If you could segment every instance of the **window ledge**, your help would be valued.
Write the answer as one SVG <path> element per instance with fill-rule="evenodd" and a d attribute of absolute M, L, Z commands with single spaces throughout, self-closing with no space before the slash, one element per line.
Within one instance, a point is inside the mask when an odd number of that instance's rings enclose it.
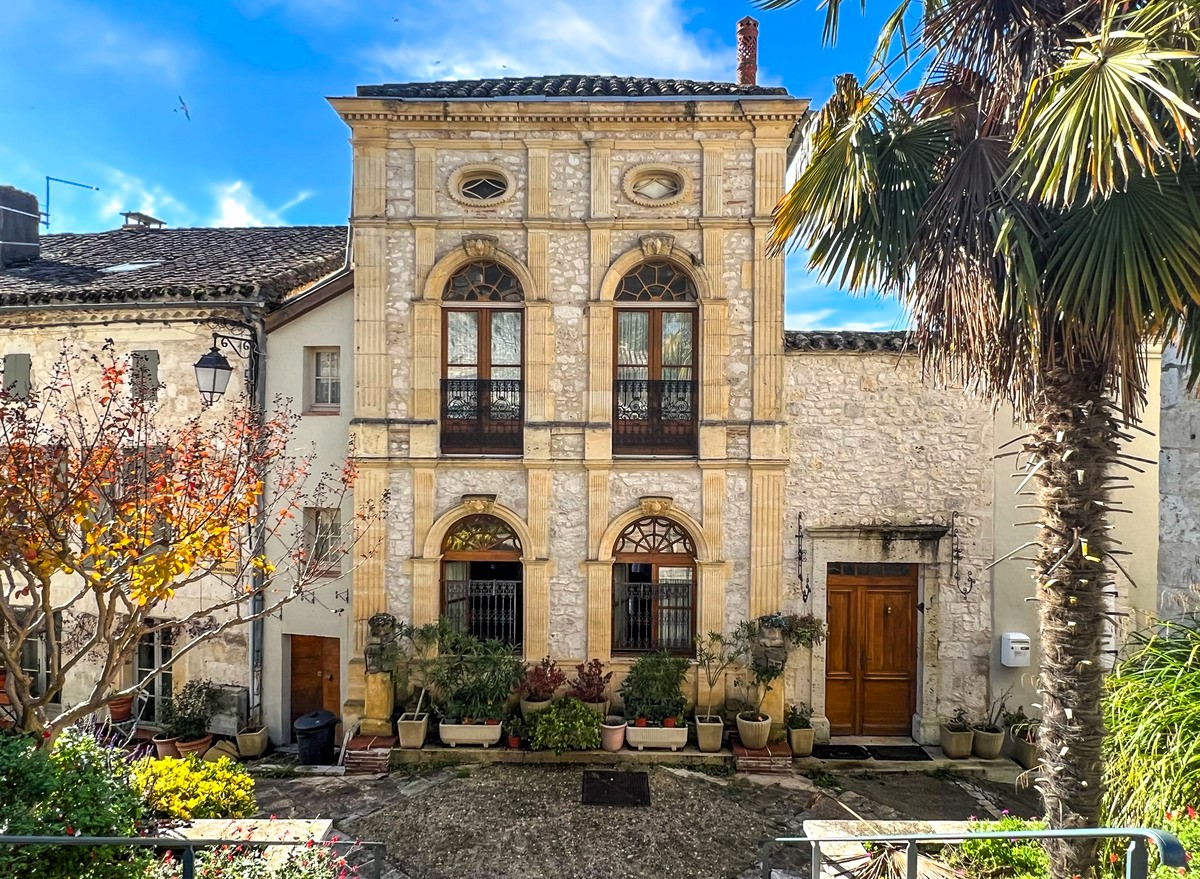
<path fill-rule="evenodd" d="M 308 409 L 301 412 L 302 416 L 337 416 L 342 414 L 340 409 Z"/>

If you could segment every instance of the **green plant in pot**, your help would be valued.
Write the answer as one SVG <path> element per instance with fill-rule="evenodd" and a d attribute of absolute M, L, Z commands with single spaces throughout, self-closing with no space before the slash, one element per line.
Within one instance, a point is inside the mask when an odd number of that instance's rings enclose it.
<path fill-rule="evenodd" d="M 386 658 L 393 662 L 397 671 L 403 671 L 407 682 L 413 684 L 417 695 L 416 703 L 402 712 L 397 722 L 397 730 L 400 748 L 422 748 L 427 735 L 430 713 L 427 701 L 439 642 L 451 632 L 444 619 L 437 622 L 418 626 L 403 623 L 399 627 L 396 641 L 388 649 L 393 652 Z"/>
<path fill-rule="evenodd" d="M 527 720 L 530 746 L 534 750 L 553 750 L 557 755 L 569 750 L 588 750 L 598 748 L 601 743 L 600 726 L 601 716 L 579 700 L 569 696 L 535 713 Z"/>
<path fill-rule="evenodd" d="M 1025 769 L 1033 769 L 1040 763 L 1037 751 L 1040 719 L 1028 717 L 1020 705 L 1015 712 L 1004 712 L 1003 723 L 1006 730 L 1008 745 L 1012 758 Z"/>
<path fill-rule="evenodd" d="M 1005 700 L 1010 691 L 1006 692 L 991 702 L 987 714 L 978 722 L 973 724 L 972 751 L 974 755 L 983 759 L 996 759 L 1000 757 L 1004 742 L 1004 728 L 1002 724 L 1006 709 Z"/>
<path fill-rule="evenodd" d="M 724 718 L 714 711 L 714 692 L 728 669 L 746 654 L 754 625 L 743 621 L 729 637 L 719 632 L 710 632 L 705 636 L 696 636 L 697 686 L 702 678 L 707 687 L 702 714 L 699 708 L 701 701 L 698 694 L 695 719 L 698 747 L 703 752 L 714 752 L 720 750 L 724 732 Z"/>
<path fill-rule="evenodd" d="M 770 734 L 772 719 L 763 709 L 763 704 L 774 682 L 782 677 L 786 663 L 786 648 L 771 647 L 758 643 L 751 648 L 747 680 L 754 697 L 754 708 L 740 711 L 736 717 L 739 739 L 743 747 L 752 750 L 759 750 L 766 747 Z"/>
<path fill-rule="evenodd" d="M 217 707 L 217 688 L 210 682 L 203 680 L 195 680 L 187 683 L 164 704 L 165 713 L 164 730 L 168 738 L 176 739 L 174 745 L 182 757 L 192 753 L 203 754 L 211 744 L 212 738 L 209 727 Z"/>
<path fill-rule="evenodd" d="M 440 640 L 438 656 L 431 663 L 430 680 L 447 707 L 447 719 L 439 725 L 439 734 L 444 742 L 453 747 L 459 744 L 481 744 L 487 747 L 500 741 L 502 730 L 499 722 L 505 713 L 505 704 L 522 678 L 525 664 L 513 654 L 511 646 L 495 640 L 484 641 L 464 633 L 446 632 Z M 454 719 L 462 721 L 456 724 L 449 721 Z"/>
<path fill-rule="evenodd" d="M 966 709 L 961 706 L 955 709 L 950 719 L 942 723 L 939 730 L 940 742 L 941 747 L 946 757 L 952 759 L 962 759 L 970 757 L 974 735 L 971 723 L 968 718 Z"/>
<path fill-rule="evenodd" d="M 788 706 L 784 719 L 788 737 L 788 742 L 794 758 L 811 756 L 814 742 L 814 731 L 811 724 L 812 710 L 808 703 L 801 702 Z"/>
<path fill-rule="evenodd" d="M 676 750 L 686 744 L 687 736 L 686 724 L 680 725 L 677 720 L 683 713 L 686 703 L 682 689 L 690 664 L 688 659 L 664 651 L 642 655 L 634 662 L 619 689 L 630 724 L 625 731 L 626 743 L 640 750 L 646 747 L 666 747 Z"/>

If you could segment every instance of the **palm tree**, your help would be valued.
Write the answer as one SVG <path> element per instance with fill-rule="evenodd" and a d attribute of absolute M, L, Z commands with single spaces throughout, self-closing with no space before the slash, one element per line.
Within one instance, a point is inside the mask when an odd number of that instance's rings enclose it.
<path fill-rule="evenodd" d="M 802 245 L 824 281 L 897 296 L 912 316 L 912 339 L 928 376 L 1011 405 L 1031 428 L 1017 451 L 1040 510 L 1038 533 L 1030 544 L 1043 655 L 1040 675 L 1042 794 L 1053 827 L 1095 826 L 1101 817 L 1102 642 L 1107 626 L 1105 594 L 1118 586 L 1120 565 L 1107 523 L 1128 457 L 1120 452 L 1146 399 L 1148 344 L 1175 339 L 1196 364 L 1200 358 L 1200 175 L 1195 154 L 1198 7 L 1180 2 L 1070 2 L 1066 0 L 905 0 L 883 29 L 868 80 L 839 76 L 832 99 L 805 124 L 798 178 L 776 209 L 773 249 Z M 1060 843 L 1050 847 L 1055 879 L 1088 874 L 1095 865 L 1095 845 Z M 828 0 L 825 38 L 836 36 L 839 0 Z M 920 83 L 903 94 L 894 82 L 918 77 Z M 791 5 L 797 0 L 762 0 L 768 9 Z"/>

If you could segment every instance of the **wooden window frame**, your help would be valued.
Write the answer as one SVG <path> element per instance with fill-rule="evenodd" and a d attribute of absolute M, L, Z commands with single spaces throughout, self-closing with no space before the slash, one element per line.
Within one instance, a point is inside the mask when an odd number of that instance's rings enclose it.
<path fill-rule="evenodd" d="M 341 350 L 341 346 L 309 346 L 304 349 L 305 361 L 305 394 L 306 402 L 304 414 L 313 415 L 340 415 L 342 403 L 343 376 Z M 318 372 L 319 357 L 321 353 L 335 353 L 338 357 L 336 380 L 338 388 L 338 403 L 317 403 Z"/>

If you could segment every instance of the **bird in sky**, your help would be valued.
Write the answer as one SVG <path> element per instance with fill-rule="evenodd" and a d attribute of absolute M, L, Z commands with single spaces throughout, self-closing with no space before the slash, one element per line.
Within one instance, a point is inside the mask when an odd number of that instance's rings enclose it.
<path fill-rule="evenodd" d="M 188 121 L 190 121 L 190 114 L 187 106 L 182 97 L 183 96 L 179 96 L 179 100 L 180 106 L 174 109 L 174 112 L 183 112 Z"/>

